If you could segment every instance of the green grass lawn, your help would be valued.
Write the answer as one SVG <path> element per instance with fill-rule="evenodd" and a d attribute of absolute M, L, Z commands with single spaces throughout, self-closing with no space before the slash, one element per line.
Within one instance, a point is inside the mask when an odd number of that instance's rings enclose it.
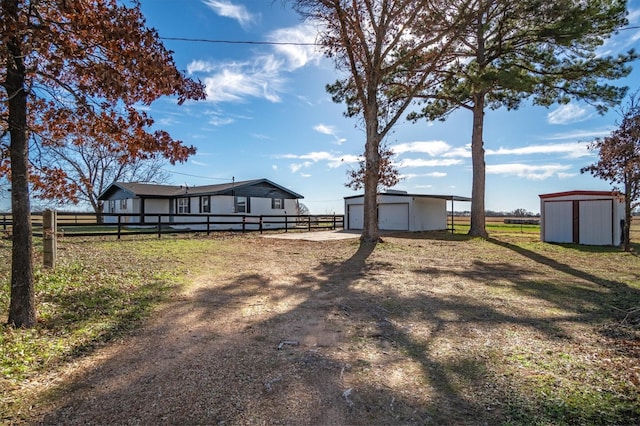
<path fill-rule="evenodd" d="M 376 247 L 366 268 L 356 271 L 356 284 L 367 277 L 375 283 L 374 292 L 361 294 L 383 309 L 389 324 L 409 324 L 403 334 L 393 336 L 396 346 L 384 350 L 414 363 L 440 368 L 432 373 L 433 386 L 442 393 L 479 394 L 489 411 L 483 414 L 507 424 L 630 424 L 640 419 L 640 267 L 637 244 L 634 253 L 623 253 L 617 248 L 540 243 L 537 226 L 489 224 L 490 241 L 466 238 L 464 229 L 457 226 L 457 233 L 425 233 L 405 238 L 391 238 Z M 0 422 L 28 421 L 28 398 L 43 399 L 48 395 L 24 387 L 104 345 L 131 332 L 181 289 L 187 287 L 206 262 L 211 269 L 222 259 L 233 264 L 239 277 L 254 273 L 255 264 L 246 248 L 258 241 L 258 235 L 217 235 L 209 237 L 186 236 L 163 238 L 127 236 L 127 240 L 64 238 L 60 241 L 56 270 L 41 269 L 40 246 L 36 247 L 36 288 L 39 321 L 36 327 L 27 331 L 0 325 Z M 341 268 L 356 246 L 354 241 L 333 242 L 329 245 L 306 243 L 279 243 L 260 239 L 262 262 L 272 252 L 274 266 L 293 257 L 319 259 L 317 269 L 331 271 L 327 264 L 332 258 Z M 438 341 L 458 337 L 444 335 L 432 341 L 419 333 L 437 324 L 455 324 L 467 332 L 465 350 L 456 351 L 456 344 L 439 345 Z M 0 239 L 0 316 L 6 321 L 9 298 L 10 241 Z M 504 327 L 492 340 L 479 331 L 489 323 Z M 364 360 L 352 366 L 365 377 L 371 369 Z M 366 336 L 353 341 L 354 347 L 372 344 Z M 339 275 L 319 277 L 318 282 L 343 279 Z M 388 295 L 408 293 L 401 302 Z M 298 274 L 308 277 L 308 266 Z M 567 339 L 567 329 L 577 337 Z"/>

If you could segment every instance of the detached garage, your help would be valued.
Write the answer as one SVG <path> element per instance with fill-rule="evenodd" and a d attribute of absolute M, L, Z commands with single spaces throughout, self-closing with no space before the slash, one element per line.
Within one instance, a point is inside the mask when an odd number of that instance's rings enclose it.
<path fill-rule="evenodd" d="M 447 230 L 447 201 L 451 201 L 451 208 L 453 212 L 453 201 L 470 202 L 471 198 L 448 195 L 437 195 L 409 194 L 404 191 L 389 191 L 377 195 L 377 205 L 378 225 L 380 230 L 393 231 L 412 231 Z M 344 198 L 345 204 L 345 228 L 352 230 L 363 230 L 364 218 L 364 195 L 358 195 Z"/>
<path fill-rule="evenodd" d="M 539 195 L 541 204 L 541 240 L 546 242 L 567 243 L 590 245 L 620 245 L 621 241 L 622 225 L 624 218 L 624 203 L 616 197 L 613 192 L 605 191 L 571 191 Z"/>

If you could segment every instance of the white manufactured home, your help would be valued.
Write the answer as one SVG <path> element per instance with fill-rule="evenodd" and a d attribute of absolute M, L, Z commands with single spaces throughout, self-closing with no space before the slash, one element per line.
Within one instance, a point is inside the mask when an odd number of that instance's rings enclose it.
<path fill-rule="evenodd" d="M 471 198 L 449 195 L 438 195 L 410 194 L 404 191 L 393 191 L 377 194 L 377 215 L 379 229 L 387 231 L 419 231 L 446 230 L 448 226 L 447 202 L 451 202 L 451 209 L 453 212 L 454 202 L 470 202 Z M 357 195 L 344 198 L 345 206 L 345 229 L 356 230 L 363 230 L 364 220 L 364 195 Z"/>
<path fill-rule="evenodd" d="M 122 220 L 129 224 L 142 224 L 146 222 L 158 222 L 158 216 L 161 222 L 169 224 L 176 222 L 175 228 L 185 228 L 196 229 L 202 226 L 203 218 L 207 217 L 217 222 L 227 222 L 231 224 L 218 223 L 211 229 L 234 229 L 238 227 L 238 218 L 233 216 L 242 216 L 246 222 L 259 221 L 260 215 L 298 215 L 298 202 L 303 196 L 266 179 L 258 179 L 216 185 L 194 186 L 176 186 L 141 183 L 114 182 L 98 197 L 104 204 L 103 212 L 105 223 L 113 223 Z M 285 227 L 280 224 L 271 224 L 266 227 Z M 189 225 L 188 222 L 199 222 L 199 225 Z"/>
<path fill-rule="evenodd" d="M 621 244 L 621 237 L 624 221 L 624 202 L 617 195 L 610 191 L 592 191 L 577 190 L 573 191 L 544 194 L 539 195 L 540 199 L 541 225 L 540 234 L 543 242 L 568 243 L 591 245 L 612 245 L 616 246 Z"/>

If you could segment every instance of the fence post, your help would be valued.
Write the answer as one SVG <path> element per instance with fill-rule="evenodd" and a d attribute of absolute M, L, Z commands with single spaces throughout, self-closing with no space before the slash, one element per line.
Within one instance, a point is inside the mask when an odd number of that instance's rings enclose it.
<path fill-rule="evenodd" d="M 259 231 L 261 235 L 263 232 L 263 215 L 260 215 L 259 220 Z"/>
<path fill-rule="evenodd" d="M 7 218 L 6 214 L 4 215 L 3 216 L 3 230 L 6 231 L 7 229 Z"/>
<path fill-rule="evenodd" d="M 289 232 L 288 231 L 288 217 L 285 211 L 285 217 L 284 215 L 285 221 L 285 233 Z"/>
<path fill-rule="evenodd" d="M 121 238 L 121 215 L 118 215 L 117 226 L 117 239 L 120 240 Z"/>
<path fill-rule="evenodd" d="M 333 224 L 332 229 L 335 230 L 336 228 L 336 216 L 334 211 L 333 218 Z"/>
<path fill-rule="evenodd" d="M 45 210 L 43 213 L 43 243 L 44 247 L 43 258 L 43 263 L 45 267 L 54 268 L 57 252 L 57 246 L 56 241 L 57 235 L 57 216 L 55 210 Z"/>
<path fill-rule="evenodd" d="M 309 214 L 308 219 L 308 232 L 312 231 L 311 230 L 311 217 Z"/>
<path fill-rule="evenodd" d="M 161 215 L 158 215 L 158 237 L 160 240 L 161 236 L 162 224 L 161 219 Z"/>
<path fill-rule="evenodd" d="M 211 219 L 210 215 L 205 216 L 207 217 L 207 235 L 210 235 L 210 219 Z"/>

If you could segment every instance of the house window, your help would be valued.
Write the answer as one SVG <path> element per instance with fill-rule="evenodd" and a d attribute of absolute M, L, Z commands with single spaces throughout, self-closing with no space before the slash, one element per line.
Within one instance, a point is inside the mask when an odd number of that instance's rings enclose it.
<path fill-rule="evenodd" d="M 272 199 L 272 209 L 284 209 L 284 199 Z"/>
<path fill-rule="evenodd" d="M 179 198 L 177 201 L 177 208 L 178 214 L 181 214 L 190 213 L 190 202 L 189 204 L 190 199 L 188 198 Z"/>
<path fill-rule="evenodd" d="M 120 202 L 120 209 L 122 210 L 126 210 L 127 208 L 127 199 L 121 199 Z"/>
<path fill-rule="evenodd" d="M 116 204 L 115 200 L 109 200 L 108 207 L 108 213 L 115 213 L 116 205 Z"/>
<path fill-rule="evenodd" d="M 235 202 L 235 212 L 238 213 L 249 213 L 247 198 L 248 197 L 236 197 Z"/>
<path fill-rule="evenodd" d="M 210 196 L 204 196 L 200 198 L 200 212 L 203 213 L 210 213 Z"/>

